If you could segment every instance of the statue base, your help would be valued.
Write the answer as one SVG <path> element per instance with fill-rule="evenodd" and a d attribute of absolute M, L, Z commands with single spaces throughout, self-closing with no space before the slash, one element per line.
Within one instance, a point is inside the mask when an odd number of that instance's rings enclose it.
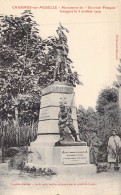
<path fill-rule="evenodd" d="M 38 136 L 38 144 L 33 142 L 29 148 L 28 163 L 27 161 L 26 166 L 40 168 L 50 168 L 55 172 L 58 174 L 73 174 L 77 175 L 94 174 L 96 173 L 96 166 L 91 164 L 90 163 L 89 152 L 89 148 L 85 142 L 67 142 L 61 141 L 60 144 L 62 145 L 55 146 L 51 144 L 51 142 L 47 144 L 46 145 L 43 138 L 43 143 L 42 140 L 43 136 Z"/>

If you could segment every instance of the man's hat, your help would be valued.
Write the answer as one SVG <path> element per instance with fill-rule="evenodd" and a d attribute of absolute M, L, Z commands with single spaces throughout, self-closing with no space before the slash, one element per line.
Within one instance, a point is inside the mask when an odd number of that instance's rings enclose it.
<path fill-rule="evenodd" d="M 117 130 L 116 129 L 112 129 L 111 133 L 112 132 L 114 131 L 117 135 Z"/>

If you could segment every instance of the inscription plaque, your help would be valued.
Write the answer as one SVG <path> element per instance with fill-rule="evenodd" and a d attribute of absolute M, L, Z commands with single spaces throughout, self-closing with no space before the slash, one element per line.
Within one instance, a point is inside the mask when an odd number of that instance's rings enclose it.
<path fill-rule="evenodd" d="M 87 147 L 79 147 L 71 148 L 73 147 L 68 148 L 70 147 L 65 147 L 65 148 L 61 150 L 61 161 L 63 165 L 73 165 L 84 164 L 88 164 L 89 162 L 89 151 Z"/>
<path fill-rule="evenodd" d="M 48 107 L 47 108 L 41 109 L 40 116 L 40 118 L 41 120 L 50 118 L 50 111 Z"/>

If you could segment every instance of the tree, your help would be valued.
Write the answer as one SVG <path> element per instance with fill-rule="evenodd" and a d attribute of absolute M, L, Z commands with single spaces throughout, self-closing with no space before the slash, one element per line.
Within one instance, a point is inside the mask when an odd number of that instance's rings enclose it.
<path fill-rule="evenodd" d="M 113 85 L 117 88 L 119 88 L 121 85 L 121 59 L 119 59 L 119 64 L 117 68 L 118 72 L 117 79 L 118 80 L 114 82 Z"/>
<path fill-rule="evenodd" d="M 118 94 L 118 90 L 115 88 L 106 88 L 101 91 L 98 97 L 97 103 L 96 107 L 98 116 L 99 117 L 98 121 L 99 127 L 99 136 L 101 140 L 103 143 L 103 145 L 101 149 L 101 152 L 104 153 L 103 150 L 106 150 L 107 146 L 107 143 L 110 135 L 113 128 L 117 130 L 119 135 L 121 135 L 120 129 L 119 116 L 119 111 Z"/>
<path fill-rule="evenodd" d="M 102 138 L 106 136 L 107 138 L 110 135 L 112 128 L 117 128 L 115 129 L 119 130 L 119 113 L 118 96 L 118 90 L 114 88 L 106 88 L 101 91 L 98 97 L 96 108 L 100 118 L 100 126 L 99 124 L 100 130 L 100 135 Z"/>
<path fill-rule="evenodd" d="M 40 60 L 43 56 L 42 51 L 42 41 L 40 37 L 37 29 L 37 25 L 33 18 L 31 11 L 27 10 L 19 17 L 13 16 L 1 16 L 1 22 L 0 45 L 0 62 L 1 66 L 0 71 L 1 80 L 0 85 L 1 92 L 0 101 L 1 101 L 0 106 L 0 112 L 2 120 L 6 121 L 13 120 L 13 123 L 16 130 L 16 144 L 19 145 L 19 138 L 20 134 L 19 129 L 19 121 L 18 119 L 19 115 L 22 115 L 27 106 L 28 106 L 31 111 L 33 111 L 33 107 L 38 106 L 38 96 L 40 100 L 41 93 L 39 85 L 37 84 L 42 70 Z M 37 119 L 35 116 L 38 113 L 34 113 L 32 117 Z M 39 107 L 38 109 L 35 111 L 39 111 Z M 37 95 L 35 99 L 35 94 Z M 33 105 L 30 104 L 33 102 Z"/>
<path fill-rule="evenodd" d="M 108 88 L 101 90 L 101 91 L 98 97 L 97 102 L 96 109 L 99 115 L 101 116 L 105 114 L 105 106 L 111 103 L 117 103 L 118 99 L 118 90 L 114 88 Z"/>
<path fill-rule="evenodd" d="M 87 111 L 86 109 L 85 109 L 81 106 L 80 105 L 77 111 L 77 118 L 79 130 L 81 137 L 81 139 L 85 141 L 89 144 L 89 143 L 91 136 L 91 135 L 93 131 L 97 131 L 97 132 L 99 131 L 98 116 L 97 114 L 92 107 L 88 107 Z"/>

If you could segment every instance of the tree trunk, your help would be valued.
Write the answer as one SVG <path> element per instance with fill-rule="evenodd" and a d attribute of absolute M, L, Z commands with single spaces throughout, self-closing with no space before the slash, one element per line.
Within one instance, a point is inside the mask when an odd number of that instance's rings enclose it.
<path fill-rule="evenodd" d="M 3 124 L 4 122 L 2 135 L 1 141 L 1 145 L 2 157 L 2 163 L 4 163 L 4 155 L 5 141 L 5 130 L 6 122 L 4 120 Z"/>
<path fill-rule="evenodd" d="M 18 116 L 18 107 L 15 107 L 15 121 L 14 125 L 15 123 L 16 135 L 16 143 L 18 147 L 20 144 L 20 136 L 19 129 Z"/>
<path fill-rule="evenodd" d="M 2 136 L 1 140 L 1 144 L 2 156 L 2 163 L 4 163 L 4 136 Z"/>
<path fill-rule="evenodd" d="M 16 146 L 20 146 L 20 137 L 19 126 L 18 113 L 18 102 L 17 97 L 15 100 L 14 98 L 15 104 L 15 114 L 14 127 L 16 131 Z"/>

